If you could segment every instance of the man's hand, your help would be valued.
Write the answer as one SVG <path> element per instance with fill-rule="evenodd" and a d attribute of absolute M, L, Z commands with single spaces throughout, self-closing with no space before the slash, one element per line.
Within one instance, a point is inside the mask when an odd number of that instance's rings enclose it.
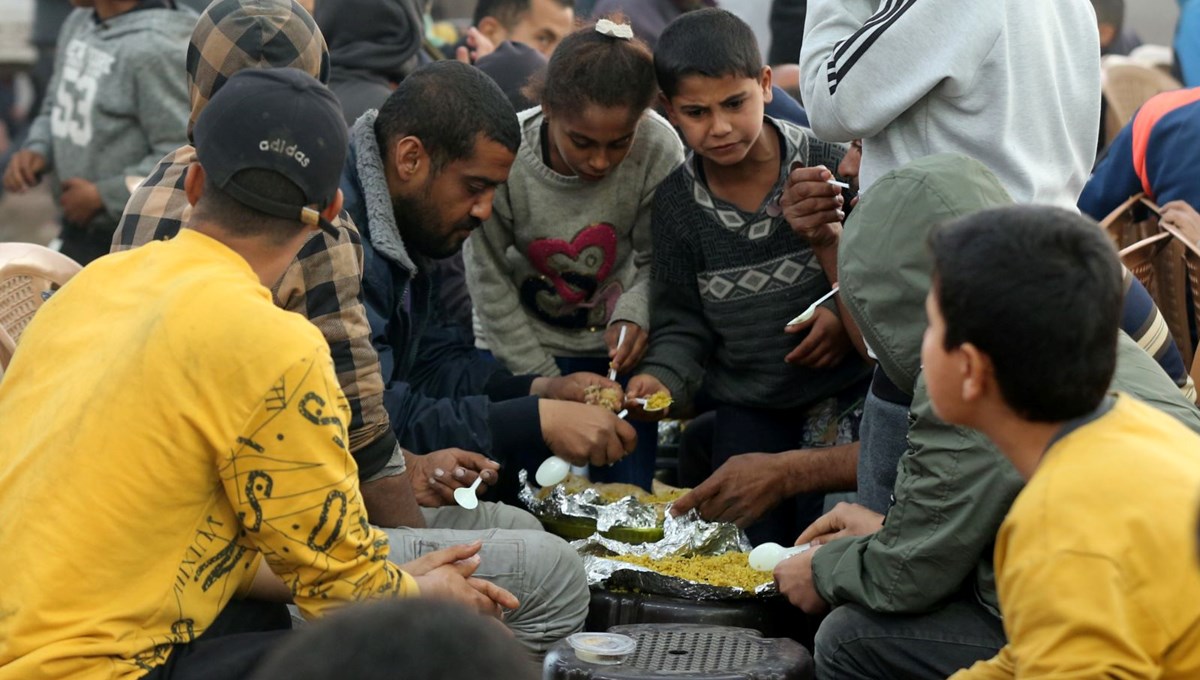
<path fill-rule="evenodd" d="M 637 441 L 637 435 L 632 426 L 607 409 L 564 401 L 541 400 L 538 404 L 542 432 L 544 440 L 553 453 L 574 465 L 588 464 L 599 467 L 613 464 L 635 449 Z"/>
<path fill-rule="evenodd" d="M 502 608 L 516 609 L 520 602 L 508 591 L 484 580 L 472 577 L 480 563 L 479 551 L 482 546 L 482 542 L 476 542 L 454 546 L 430 553 L 400 566 L 404 571 L 415 577 L 422 597 L 441 598 L 459 602 L 475 609 L 486 615 L 499 619 L 503 617 Z"/>
<path fill-rule="evenodd" d="M 831 311 L 823 307 L 818 307 L 812 318 L 803 323 L 785 327 L 785 332 L 791 334 L 808 333 L 796 348 L 785 357 L 785 361 L 791 365 L 819 369 L 832 367 L 838 364 L 853 347 L 849 336 L 840 318 Z"/>
<path fill-rule="evenodd" d="M 623 396 L 623 392 L 619 384 L 608 379 L 604 376 L 586 372 L 578 372 L 566 376 L 556 377 L 540 377 L 535 379 L 531 385 L 530 394 L 547 399 L 585 403 L 586 391 L 589 386 L 595 385 L 601 388 L 610 388 L 616 390 L 619 396 Z"/>
<path fill-rule="evenodd" d="M 454 504 L 453 494 L 455 489 L 471 485 L 477 477 L 482 477 L 482 482 L 475 493 L 482 495 L 489 485 L 495 484 L 498 479 L 499 464 L 483 455 L 455 448 L 436 451 L 422 456 L 405 452 L 408 474 L 417 503 L 423 507 L 437 507 Z"/>
<path fill-rule="evenodd" d="M 839 538 L 870 535 L 880 530 L 883 525 L 884 516 L 860 505 L 841 502 L 836 505 L 833 510 L 819 518 L 798 537 L 795 544 L 800 545 L 810 542 L 814 545 L 822 545 Z"/>
<path fill-rule="evenodd" d="M 3 178 L 4 186 L 6 190 L 16 193 L 21 193 L 37 185 L 40 181 L 40 175 L 45 169 L 47 162 L 45 156 L 30 150 L 21 150 L 13 154 Z"/>
<path fill-rule="evenodd" d="M 774 571 L 774 579 L 780 593 L 784 595 L 792 605 L 809 614 L 822 614 L 829 611 L 829 606 L 816 591 L 812 573 L 812 559 L 818 548 L 814 548 L 784 560 L 777 565 Z"/>
<path fill-rule="evenodd" d="M 747 453 L 731 457 L 707 479 L 672 505 L 672 513 L 677 516 L 696 508 L 703 519 L 710 521 L 731 522 L 743 528 L 752 524 L 790 495 L 784 483 L 787 478 L 785 469 L 787 461 L 782 454 Z"/>
<path fill-rule="evenodd" d="M 626 394 L 626 405 L 637 420 L 646 420 L 650 421 L 659 420 L 667 416 L 670 411 L 670 407 L 661 411 L 647 413 L 640 404 L 634 403 L 633 399 L 643 399 L 660 392 L 665 392 L 670 395 L 669 390 L 654 376 L 647 374 L 641 374 L 634 377 L 628 382 Z"/>
<path fill-rule="evenodd" d="M 840 237 L 842 223 L 845 219 L 844 202 L 841 188 L 828 182 L 834 179 L 833 173 L 823 166 L 795 168 L 789 173 L 780 202 L 784 217 L 797 235 L 805 239 L 815 247 L 835 245 Z"/>
<path fill-rule="evenodd" d="M 614 323 L 606 330 L 604 338 L 608 349 L 611 367 L 615 369 L 618 374 L 623 375 L 638 366 L 647 351 L 649 335 L 639 326 L 631 322 L 622 321 Z M 621 328 L 625 328 L 625 338 L 618 349 Z"/>
<path fill-rule="evenodd" d="M 62 193 L 60 199 L 60 203 L 65 221 L 82 227 L 88 224 L 97 213 L 103 209 L 103 203 L 96 185 L 86 180 L 79 178 L 66 179 L 62 184 Z"/>
<path fill-rule="evenodd" d="M 455 57 L 457 61 L 467 64 L 472 64 L 495 51 L 496 45 L 487 37 L 475 27 L 470 27 L 467 32 L 466 39 L 466 45 L 458 47 L 455 52 Z"/>

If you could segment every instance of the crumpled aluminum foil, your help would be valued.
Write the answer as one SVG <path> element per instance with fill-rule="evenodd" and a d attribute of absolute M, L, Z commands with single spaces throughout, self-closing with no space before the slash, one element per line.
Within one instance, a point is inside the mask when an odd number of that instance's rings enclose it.
<path fill-rule="evenodd" d="M 579 493 L 569 494 L 557 486 L 545 500 L 538 499 L 526 470 L 519 470 L 518 477 L 520 485 L 519 498 L 534 515 L 541 518 L 572 517 L 592 519 L 596 520 L 597 530 L 603 532 L 615 527 L 630 528 L 655 528 L 658 524 L 658 510 L 656 506 L 642 503 L 630 496 L 611 503 L 604 503 L 595 489 L 587 489 Z"/>
<path fill-rule="evenodd" d="M 693 510 L 675 519 L 668 510 L 664 524 L 664 538 L 658 542 L 632 545 L 609 539 L 597 534 L 587 539 L 571 543 L 583 558 L 589 586 L 631 590 L 696 600 L 720 600 L 775 596 L 777 592 L 772 576 L 764 572 L 764 584 L 750 592 L 740 588 L 714 586 L 661 574 L 640 566 L 608 558 L 617 555 L 639 555 L 658 559 L 670 556 L 720 555 L 730 551 L 749 552 L 751 545 L 745 533 L 731 523 L 712 523 L 701 520 L 697 512 Z"/>

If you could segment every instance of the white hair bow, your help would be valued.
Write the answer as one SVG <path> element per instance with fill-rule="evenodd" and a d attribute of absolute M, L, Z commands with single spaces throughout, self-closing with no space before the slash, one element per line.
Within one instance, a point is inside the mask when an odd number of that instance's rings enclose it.
<path fill-rule="evenodd" d="M 601 19 L 596 23 L 595 30 L 605 36 L 627 40 L 633 40 L 634 34 L 631 25 L 627 24 L 618 24 L 608 19 Z"/>

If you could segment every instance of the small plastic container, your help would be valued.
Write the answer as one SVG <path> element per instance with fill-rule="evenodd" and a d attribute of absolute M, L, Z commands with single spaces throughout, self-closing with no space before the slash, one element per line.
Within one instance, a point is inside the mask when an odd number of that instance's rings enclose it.
<path fill-rule="evenodd" d="M 582 661 L 598 665 L 614 665 L 622 663 L 625 659 L 635 651 L 637 644 L 633 638 L 621 634 L 594 632 L 583 632 L 574 634 L 568 637 L 568 642 L 574 649 L 577 658 Z"/>

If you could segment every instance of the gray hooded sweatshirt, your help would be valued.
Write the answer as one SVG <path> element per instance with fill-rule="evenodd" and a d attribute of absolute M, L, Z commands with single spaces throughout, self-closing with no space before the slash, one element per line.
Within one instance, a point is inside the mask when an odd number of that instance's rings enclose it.
<path fill-rule="evenodd" d="M 161 157 L 187 143 L 187 124 L 190 105 L 185 82 L 185 53 L 197 16 L 188 9 L 139 8 L 99 23 L 91 9 L 77 9 L 66 19 L 59 37 L 59 53 L 41 112 L 33 123 L 25 147 L 44 156 L 58 180 L 51 184 L 57 200 L 62 179 L 81 178 L 96 184 L 105 207 L 85 226 L 93 230 L 113 232 L 130 195 L 125 177 L 146 177 Z"/>
<path fill-rule="evenodd" d="M 923 304 L 931 285 L 932 257 L 926 244 L 929 233 L 937 224 L 989 208 L 1013 203 L 995 176 L 978 161 L 946 154 L 927 157 L 881 177 L 850 217 L 840 244 L 838 262 L 842 298 L 892 384 L 913 397 L 908 420 L 907 449 L 899 461 L 893 501 L 882 529 L 871 535 L 833 541 L 814 553 L 812 565 L 815 589 L 832 606 L 851 602 L 880 613 L 914 614 L 936 610 L 967 587 L 993 614 L 999 611 L 992 561 L 993 545 L 1000 523 L 1025 482 L 983 433 L 943 423 L 934 413 L 920 369 L 920 347 L 927 322 Z M 1111 386 L 1175 417 L 1192 430 L 1200 432 L 1200 411 L 1186 400 L 1160 366 L 1123 332 L 1119 339 L 1117 369 Z"/>

